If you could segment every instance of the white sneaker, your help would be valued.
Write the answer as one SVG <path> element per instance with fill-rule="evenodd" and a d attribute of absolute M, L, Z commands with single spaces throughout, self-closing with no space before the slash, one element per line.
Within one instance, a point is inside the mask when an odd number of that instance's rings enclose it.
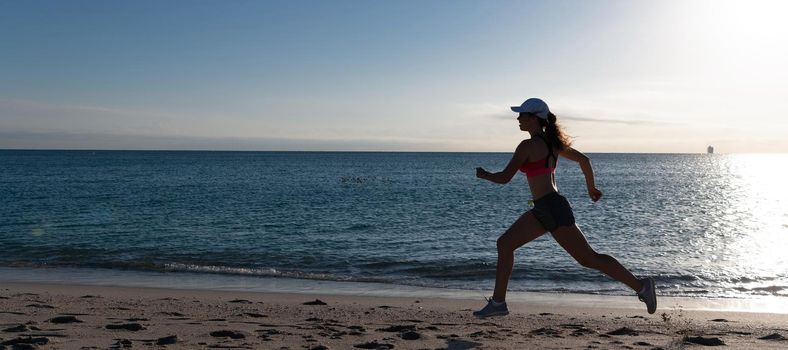
<path fill-rule="evenodd" d="M 479 318 L 484 318 L 494 316 L 499 316 L 508 315 L 509 312 L 507 307 L 506 302 L 498 303 L 491 298 L 486 299 L 488 303 L 484 308 L 478 311 L 473 312 L 473 315 Z"/>

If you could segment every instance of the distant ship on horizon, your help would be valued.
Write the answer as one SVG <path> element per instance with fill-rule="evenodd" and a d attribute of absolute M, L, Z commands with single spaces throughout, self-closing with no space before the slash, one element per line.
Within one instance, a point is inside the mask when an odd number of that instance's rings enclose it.
<path fill-rule="evenodd" d="M 714 147 L 710 145 L 707 148 L 707 154 L 713 154 L 714 152 Z"/>

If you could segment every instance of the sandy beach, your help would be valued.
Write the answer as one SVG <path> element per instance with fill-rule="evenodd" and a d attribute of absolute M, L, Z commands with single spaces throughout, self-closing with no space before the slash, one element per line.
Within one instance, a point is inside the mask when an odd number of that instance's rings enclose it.
<path fill-rule="evenodd" d="M 188 348 L 256 349 L 678 349 L 720 345 L 737 349 L 782 349 L 788 347 L 788 314 L 688 310 L 664 297 L 660 300 L 665 306 L 651 316 L 641 309 L 591 305 L 587 307 L 551 305 L 543 303 L 510 302 L 511 315 L 480 320 L 471 315 L 472 309 L 482 306 L 483 300 L 443 299 L 316 294 L 240 292 L 11 282 L 0 286 L 0 349 L 29 349 Z"/>

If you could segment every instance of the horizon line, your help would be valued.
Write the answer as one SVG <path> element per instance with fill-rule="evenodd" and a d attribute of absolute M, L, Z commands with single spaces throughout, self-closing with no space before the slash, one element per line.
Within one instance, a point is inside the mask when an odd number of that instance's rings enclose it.
<path fill-rule="evenodd" d="M 210 149 L 103 149 L 81 148 L 43 148 L 39 149 L 31 148 L 0 148 L 0 151 L 63 151 L 86 152 L 229 152 L 292 153 L 504 153 L 509 154 L 513 151 L 416 151 L 412 150 L 406 151 L 378 150 L 232 150 Z M 582 152 L 588 154 L 653 154 L 657 155 L 662 154 L 682 155 L 691 154 L 710 154 L 705 152 L 622 152 L 600 151 L 593 151 L 589 152 Z M 709 155 L 748 154 L 788 154 L 788 152 L 740 152 L 720 153 L 716 152 Z"/>

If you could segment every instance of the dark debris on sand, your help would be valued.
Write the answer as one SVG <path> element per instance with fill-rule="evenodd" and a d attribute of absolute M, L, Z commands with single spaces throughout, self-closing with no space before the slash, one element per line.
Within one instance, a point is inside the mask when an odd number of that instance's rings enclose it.
<path fill-rule="evenodd" d="M 27 336 L 29 337 L 20 337 L 5 341 L 0 344 L 5 345 L 18 345 L 22 344 L 39 345 L 44 345 L 49 343 L 49 339 L 45 337 L 33 337 Z"/>
<path fill-rule="evenodd" d="M 697 344 L 707 346 L 720 346 L 727 345 L 720 338 L 714 337 L 705 337 L 699 336 L 697 337 L 686 337 L 684 340 L 689 343 Z"/>
<path fill-rule="evenodd" d="M 545 327 L 544 328 L 540 328 L 530 331 L 529 333 L 533 335 L 546 336 L 559 337 L 563 337 L 561 336 L 561 332 L 562 331 L 554 329 Z"/>
<path fill-rule="evenodd" d="M 417 332 L 413 331 L 407 331 L 400 333 L 400 337 L 405 340 L 417 340 L 421 338 L 421 334 Z"/>
<path fill-rule="evenodd" d="M 13 332 L 11 333 L 25 332 L 29 331 L 29 329 L 26 325 L 22 324 L 19 325 L 14 327 L 7 328 L 2 331 L 7 332 Z"/>
<path fill-rule="evenodd" d="M 112 348 L 131 348 L 132 346 L 132 341 L 128 339 L 121 339 L 116 342 L 117 343 L 112 344 Z"/>
<path fill-rule="evenodd" d="M 59 316 L 53 318 L 49 320 L 49 322 L 57 324 L 76 323 L 82 323 L 84 322 L 78 319 L 74 316 Z"/>
<path fill-rule="evenodd" d="M 248 304 L 252 304 L 252 302 L 248 300 L 242 299 L 236 299 L 228 301 L 228 303 L 235 303 Z"/>
<path fill-rule="evenodd" d="M 309 301 L 302 304 L 304 305 L 326 305 L 328 304 L 324 302 L 319 299 L 315 299 L 314 301 Z"/>
<path fill-rule="evenodd" d="M 241 339 L 246 338 L 244 334 L 240 332 L 228 330 L 220 330 L 222 331 L 218 331 L 210 332 L 210 335 L 214 337 L 228 337 L 232 339 Z"/>
<path fill-rule="evenodd" d="M 638 336 L 639 332 L 635 330 L 631 329 L 627 327 L 623 327 L 612 331 L 608 332 L 605 334 L 612 335 L 619 335 Z"/>
<path fill-rule="evenodd" d="M 178 339 L 177 335 L 172 335 L 170 336 L 162 337 L 157 339 L 156 344 L 157 345 L 170 345 L 175 344 L 177 343 L 179 339 Z"/>
<path fill-rule="evenodd" d="M 106 329 L 115 330 L 120 330 L 137 331 L 145 329 L 143 326 L 137 323 L 129 323 L 125 324 L 109 324 L 105 326 Z"/>
<path fill-rule="evenodd" d="M 415 330 L 415 326 L 413 325 L 394 325 L 388 327 L 377 329 L 378 331 L 389 332 L 396 332 L 411 331 Z"/>
<path fill-rule="evenodd" d="M 394 345 L 385 343 L 379 343 L 375 341 L 371 342 L 370 342 L 359 344 L 354 345 L 355 348 L 368 349 L 390 349 L 394 348 Z"/>
<path fill-rule="evenodd" d="M 771 334 L 766 336 L 760 337 L 757 339 L 764 340 L 784 341 L 788 340 L 788 338 L 787 338 L 782 335 L 778 333 L 773 333 Z"/>

